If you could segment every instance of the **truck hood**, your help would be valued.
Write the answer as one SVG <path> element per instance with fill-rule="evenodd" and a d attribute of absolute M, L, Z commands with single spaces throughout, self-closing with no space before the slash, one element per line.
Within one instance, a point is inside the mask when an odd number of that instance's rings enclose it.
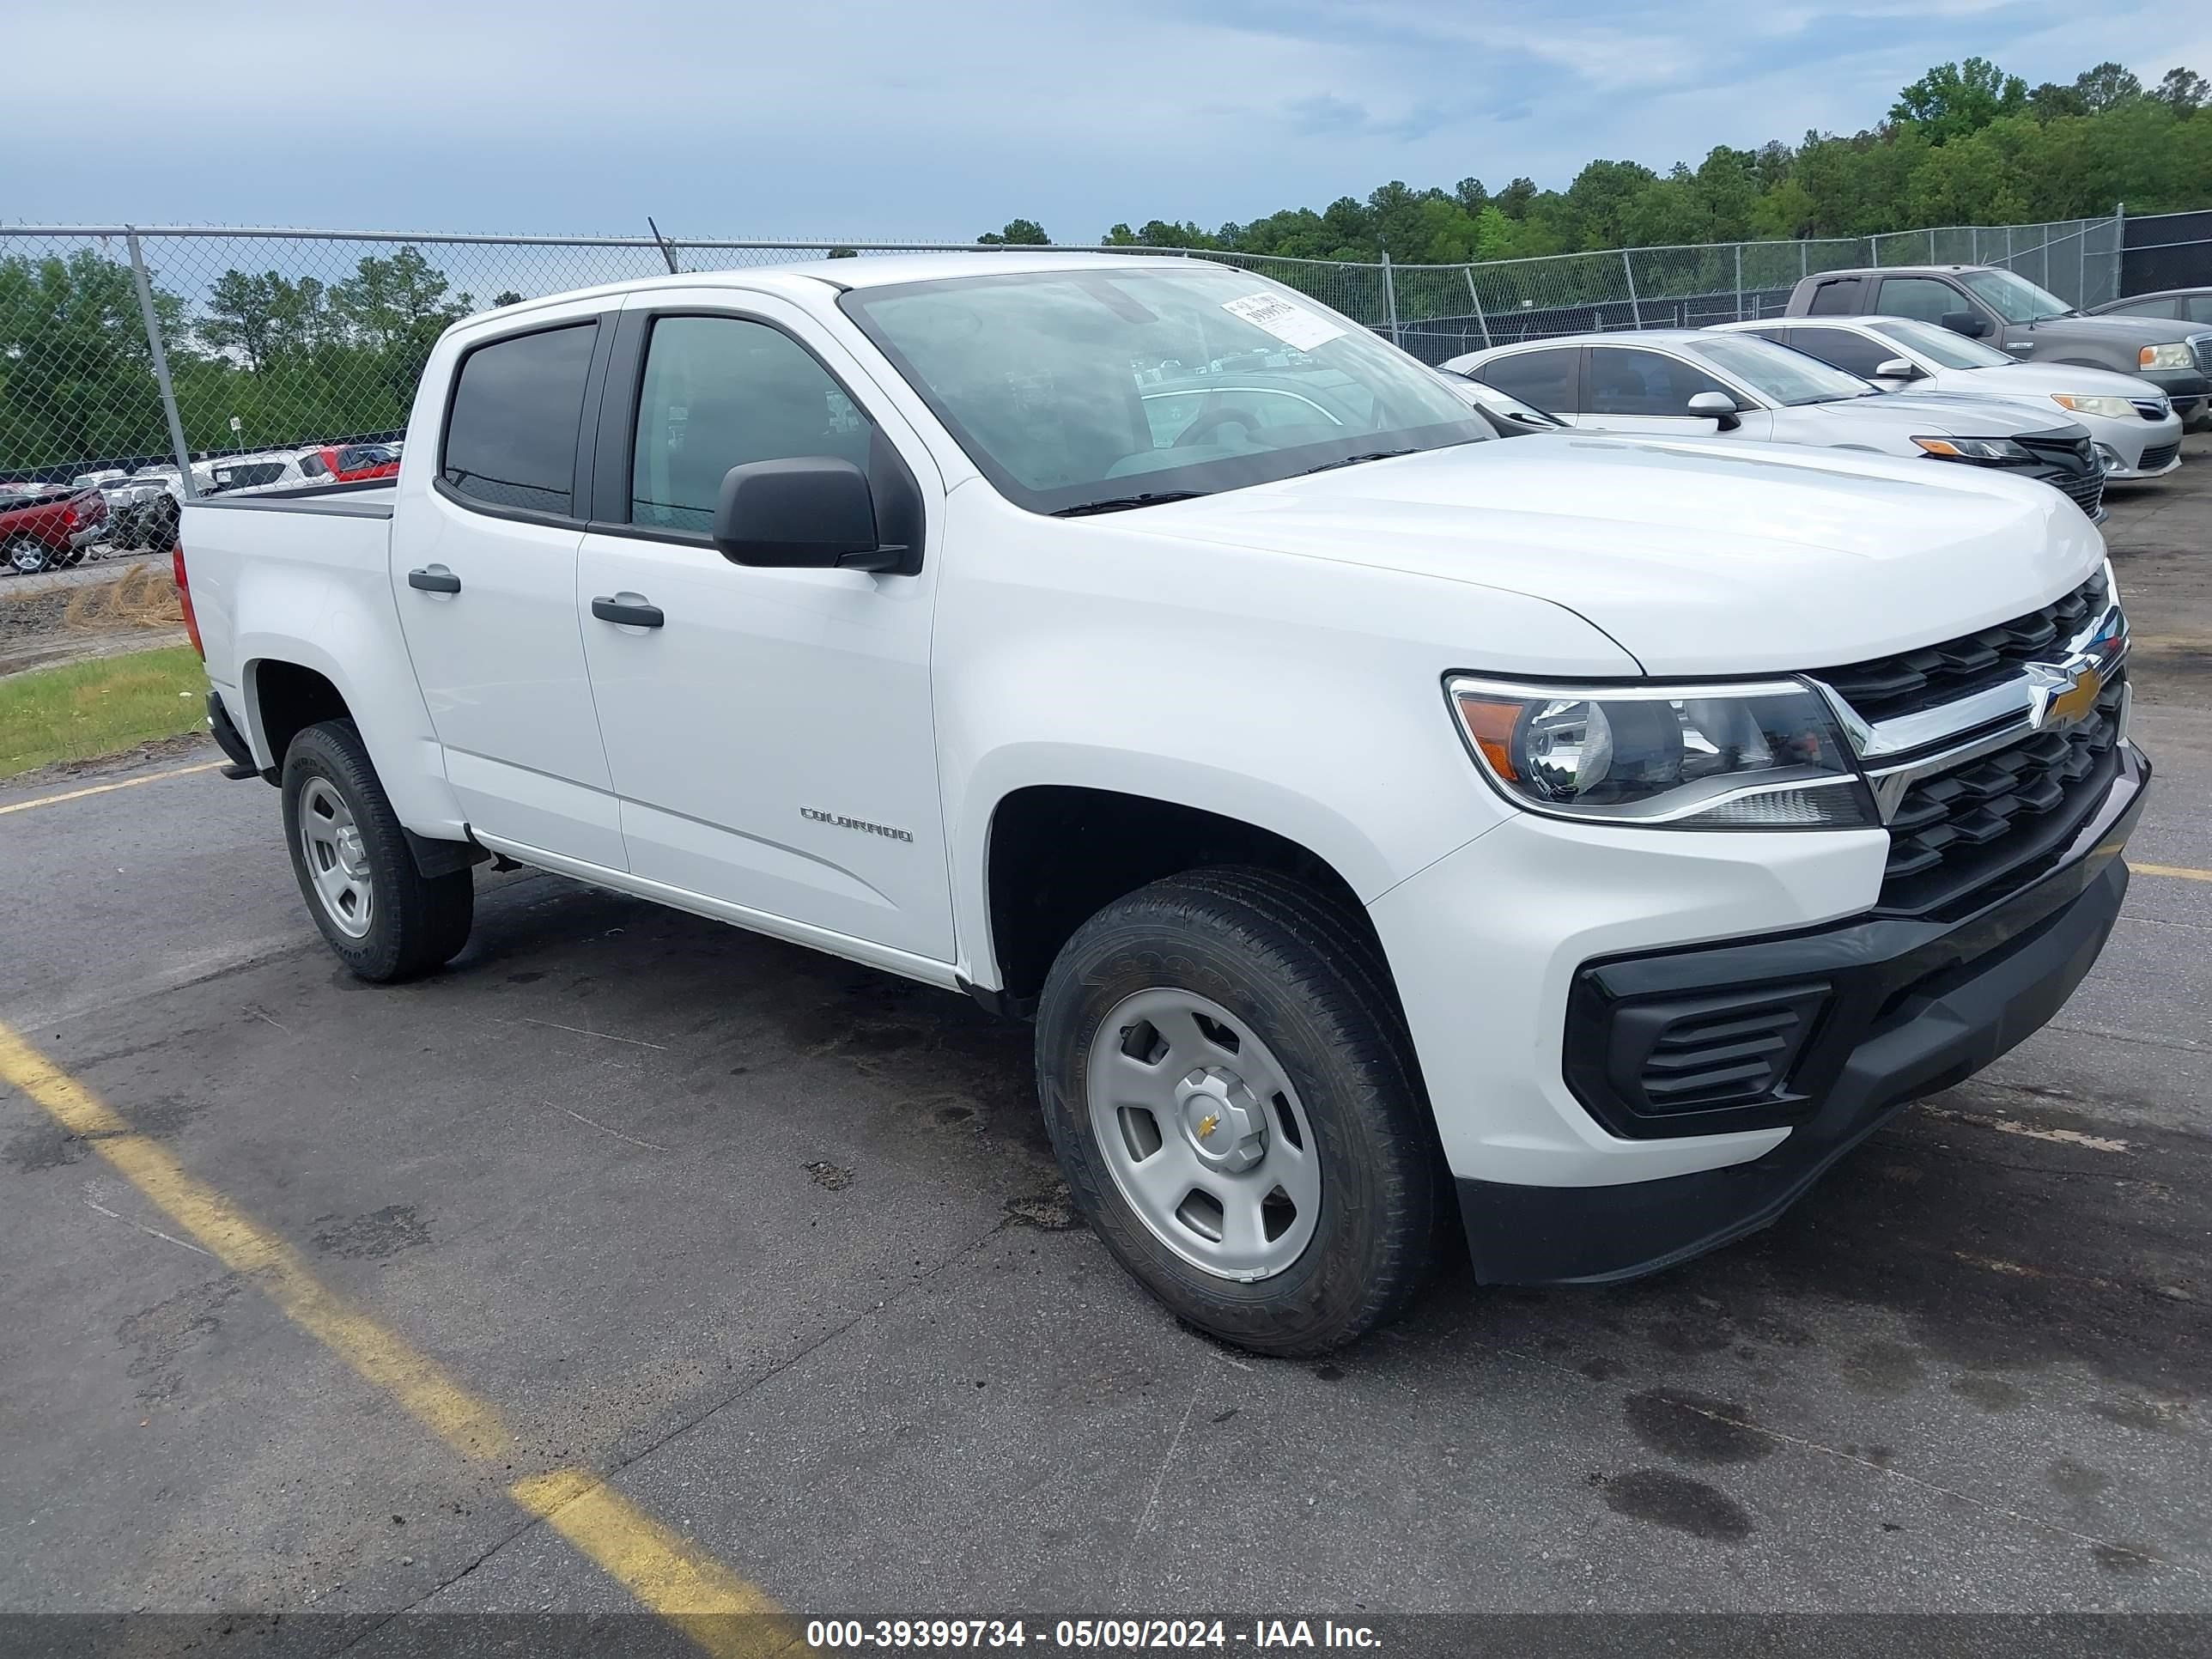
<path fill-rule="evenodd" d="M 1138 510 L 1143 530 L 1160 535 L 1419 574 L 1544 599 L 1576 613 L 1609 635 L 1653 675 L 1753 674 L 1838 665 L 1946 639 L 2017 616 L 2065 592 L 2094 572 L 2104 555 L 2100 536 L 2069 500 L 2042 483 L 1934 459 L 1907 460 L 1784 446 L 1559 434 L 1462 446 Z M 1478 641 L 1471 641 L 1465 669 L 1482 670 Z"/>
<path fill-rule="evenodd" d="M 2086 341 L 2106 341 L 2122 348 L 2183 341 L 2207 331 L 2206 324 L 2172 318 L 2083 314 L 2048 319 L 2027 325 L 2033 334 L 2066 337 Z"/>

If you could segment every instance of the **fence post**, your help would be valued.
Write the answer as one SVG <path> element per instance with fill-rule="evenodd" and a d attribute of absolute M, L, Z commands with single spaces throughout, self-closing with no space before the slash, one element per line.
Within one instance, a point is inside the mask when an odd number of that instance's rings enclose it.
<path fill-rule="evenodd" d="M 150 349 L 153 368 L 180 477 L 179 486 L 183 496 L 190 498 L 197 495 L 190 456 L 173 391 L 149 278 L 136 228 L 125 226 L 126 242 L 133 271 L 134 283 Z"/>
<path fill-rule="evenodd" d="M 1492 345 L 1492 338 L 1474 276 L 1474 269 L 1471 264 L 1463 268 L 1471 301 L 1481 334 L 1484 347 L 1486 350 Z"/>
<path fill-rule="evenodd" d="M 1799 243 L 1801 253 L 1801 282 L 1809 274 L 1809 244 L 1807 240 L 1801 239 Z"/>
<path fill-rule="evenodd" d="M 2114 242 L 2112 299 L 2124 297 L 2124 276 L 2125 219 L 2124 201 L 2116 203 L 2114 219 Z"/>
<path fill-rule="evenodd" d="M 652 216 L 648 215 L 647 219 L 649 228 L 663 257 L 671 275 L 681 274 L 675 252 L 665 237 L 660 233 Z"/>
<path fill-rule="evenodd" d="M 1624 270 L 1632 311 L 1632 328 L 1641 328 L 1640 307 L 1634 283 L 1630 250 L 1624 248 L 1621 252 Z"/>
<path fill-rule="evenodd" d="M 1929 264 L 1932 265 L 1937 264 L 1936 252 L 1936 231 L 1931 227 L 1929 232 Z"/>
<path fill-rule="evenodd" d="M 1739 242 L 1734 245 L 1734 275 L 1735 320 L 1744 320 L 1744 293 L 1742 276 L 1742 244 Z"/>
<path fill-rule="evenodd" d="M 1395 295 L 1395 287 L 1390 258 L 1385 244 L 1382 248 L 1382 267 L 1388 324 L 1393 343 L 1402 348 L 1402 338 Z"/>

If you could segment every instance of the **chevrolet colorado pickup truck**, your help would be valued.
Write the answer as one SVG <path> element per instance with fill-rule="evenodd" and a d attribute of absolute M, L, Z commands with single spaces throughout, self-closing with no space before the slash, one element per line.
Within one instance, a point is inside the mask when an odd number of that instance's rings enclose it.
<path fill-rule="evenodd" d="M 841 955 L 1033 1019 L 1040 1104 L 1074 1199 L 1107 1248 L 1177 1315 L 1232 1342 L 1282 1355 L 1327 1351 L 1404 1307 L 1449 1217 L 1484 1282 L 1612 1281 L 1676 1262 L 1766 1224 L 1900 1105 L 1960 1081 L 2048 1020 L 2094 963 L 2121 903 L 2148 765 L 2128 738 L 2127 630 L 2099 533 L 2057 491 L 1995 471 L 1798 447 L 1579 433 L 1499 442 L 1433 371 L 1290 289 L 1203 261 L 1031 252 L 900 257 L 659 278 L 514 305 L 454 324 L 428 357 L 396 481 L 187 503 L 178 569 L 211 678 L 210 722 L 237 775 L 279 786 L 284 838 L 315 925 L 356 975 L 393 981 L 455 957 L 472 928 L 472 864 L 511 860 Z"/>

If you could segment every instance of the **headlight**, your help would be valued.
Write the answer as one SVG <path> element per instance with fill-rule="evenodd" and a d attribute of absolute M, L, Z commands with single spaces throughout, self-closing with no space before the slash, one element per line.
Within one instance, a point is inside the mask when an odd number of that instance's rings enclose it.
<path fill-rule="evenodd" d="M 1915 436 L 1911 441 L 1928 453 L 1940 458 L 1996 463 L 2027 463 L 2035 459 L 2029 452 L 2011 440 L 2000 438 Z"/>
<path fill-rule="evenodd" d="M 2190 346 L 2185 343 L 2172 343 L 2162 344 L 2143 346 L 2139 352 L 2139 367 L 2145 369 L 2160 368 L 2189 368 L 2195 366 Z"/>
<path fill-rule="evenodd" d="M 1544 813 L 1588 821 L 1697 830 L 1836 829 L 1875 825 L 1879 820 L 1828 707 L 1816 693 L 1794 681 L 1674 687 L 1542 687 L 1454 678 L 1446 689 L 1471 749 L 1488 779 L 1516 805 Z"/>
<path fill-rule="evenodd" d="M 2114 419 L 2131 419 L 2137 416 L 2134 405 L 2128 398 L 2112 396 L 2063 394 L 2051 394 L 2052 401 L 2069 410 L 2090 416 Z"/>

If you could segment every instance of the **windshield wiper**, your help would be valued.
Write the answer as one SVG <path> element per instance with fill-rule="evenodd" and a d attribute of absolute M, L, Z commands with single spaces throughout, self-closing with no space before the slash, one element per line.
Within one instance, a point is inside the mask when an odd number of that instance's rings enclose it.
<path fill-rule="evenodd" d="M 1305 469 L 1297 476 L 1305 476 L 1364 463 L 1398 457 L 1415 453 L 1411 447 L 1357 454 Z"/>
<path fill-rule="evenodd" d="M 1124 497 L 1108 498 L 1082 502 L 1054 511 L 1050 516 L 1074 517 L 1121 511 L 1194 498 L 1211 493 L 1199 490 L 1175 490 L 1170 491 L 1144 493 Z"/>

